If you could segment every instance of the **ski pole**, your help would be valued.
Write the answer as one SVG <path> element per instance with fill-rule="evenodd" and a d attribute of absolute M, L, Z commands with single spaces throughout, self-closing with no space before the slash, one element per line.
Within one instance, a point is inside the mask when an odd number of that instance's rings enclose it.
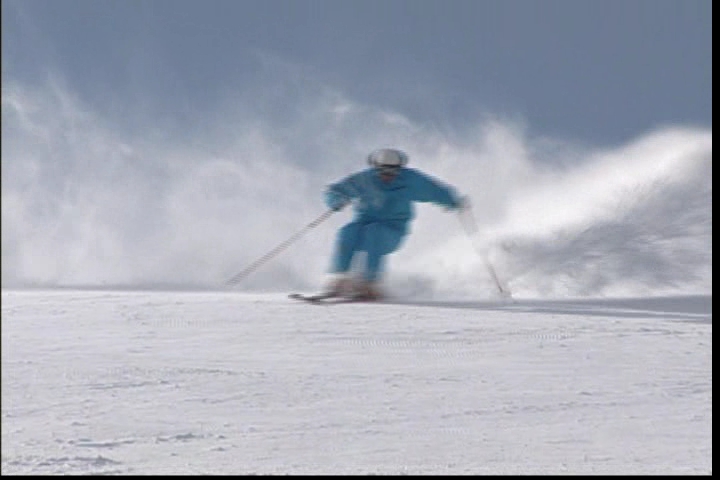
<path fill-rule="evenodd" d="M 251 273 L 285 249 L 297 240 L 309 230 L 315 227 L 327 219 L 335 211 L 331 209 L 325 212 L 302 229 L 250 265 L 245 269 L 232 277 L 225 283 L 228 285 L 235 285 L 239 283 Z"/>
<path fill-rule="evenodd" d="M 502 297 L 510 297 L 511 295 L 510 291 L 502 285 L 493 266 L 488 258 L 488 254 L 480 251 L 477 247 L 473 239 L 473 237 L 479 230 L 469 205 L 460 210 L 459 215 L 460 220 L 468 237 L 470 237 L 471 243 L 478 254 L 483 260 L 490 276 Z"/>

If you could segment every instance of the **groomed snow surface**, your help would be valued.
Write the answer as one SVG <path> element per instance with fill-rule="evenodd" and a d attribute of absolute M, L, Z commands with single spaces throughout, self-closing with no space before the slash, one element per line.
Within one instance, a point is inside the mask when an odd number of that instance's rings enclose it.
<path fill-rule="evenodd" d="M 712 474 L 712 296 L 589 300 L 506 300 L 475 302 L 389 301 L 384 303 L 317 306 L 296 302 L 279 293 L 88 290 L 2 290 L 2 474 L 662 474 Z"/>

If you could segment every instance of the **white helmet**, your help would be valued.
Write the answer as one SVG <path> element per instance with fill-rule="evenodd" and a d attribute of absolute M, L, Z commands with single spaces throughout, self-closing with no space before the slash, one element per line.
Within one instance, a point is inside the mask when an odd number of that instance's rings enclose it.
<path fill-rule="evenodd" d="M 374 150 L 368 157 L 368 163 L 372 166 L 379 168 L 385 167 L 396 168 L 405 166 L 408 162 L 408 155 L 401 151 L 396 149 L 383 148 L 385 149 Z"/>

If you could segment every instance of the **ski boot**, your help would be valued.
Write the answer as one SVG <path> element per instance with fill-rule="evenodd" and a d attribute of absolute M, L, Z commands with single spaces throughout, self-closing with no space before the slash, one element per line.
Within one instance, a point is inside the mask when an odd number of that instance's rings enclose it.
<path fill-rule="evenodd" d="M 363 281 L 358 284 L 355 288 L 352 296 L 354 299 L 366 301 L 373 301 L 380 300 L 384 297 L 376 282 Z"/>
<path fill-rule="evenodd" d="M 324 296 L 331 297 L 348 297 L 353 295 L 354 287 L 354 283 L 352 279 L 345 276 L 338 276 L 329 282 L 323 294 Z"/>

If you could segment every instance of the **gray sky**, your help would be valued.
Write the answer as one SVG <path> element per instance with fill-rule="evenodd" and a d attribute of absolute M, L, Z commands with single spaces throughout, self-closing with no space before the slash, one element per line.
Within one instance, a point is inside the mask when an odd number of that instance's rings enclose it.
<path fill-rule="evenodd" d="M 262 78 L 262 58 L 274 58 L 294 65 L 357 102 L 401 113 L 420 123 L 441 123 L 459 128 L 486 114 L 521 118 L 532 132 L 594 145 L 623 143 L 656 127 L 671 125 L 712 126 L 712 0 L 172 0 L 2 0 L 2 80 L 39 85 L 50 76 L 61 79 L 80 99 L 100 109 L 112 98 L 127 109 L 139 109 L 187 125 L 200 123 L 231 91 L 240 91 Z"/>

